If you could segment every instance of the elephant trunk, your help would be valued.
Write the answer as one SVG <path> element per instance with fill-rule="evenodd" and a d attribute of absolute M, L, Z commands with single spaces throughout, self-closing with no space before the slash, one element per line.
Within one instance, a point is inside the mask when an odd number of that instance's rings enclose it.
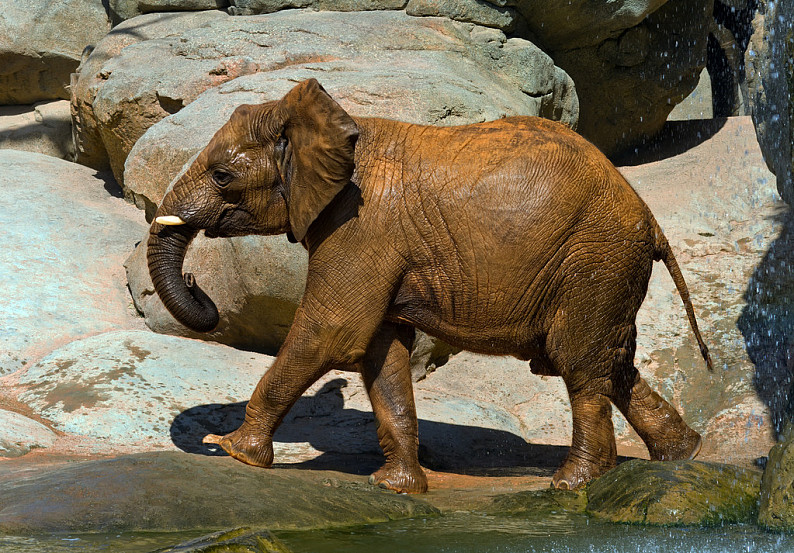
<path fill-rule="evenodd" d="M 214 303 L 196 284 L 192 274 L 188 273 L 182 276 L 182 267 L 187 248 L 198 232 L 187 225 L 179 226 L 164 226 L 155 222 L 150 231 L 147 252 L 148 268 L 156 291 L 167 309 L 180 323 L 193 330 L 200 332 L 208 332 L 214 329 L 219 321 L 219 313 Z"/>

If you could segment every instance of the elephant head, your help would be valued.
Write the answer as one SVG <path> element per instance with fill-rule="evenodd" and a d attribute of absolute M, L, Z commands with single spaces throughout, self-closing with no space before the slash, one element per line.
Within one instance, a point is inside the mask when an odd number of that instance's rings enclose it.
<path fill-rule="evenodd" d="M 218 311 L 211 299 L 198 287 L 190 274 L 182 275 L 182 265 L 188 245 L 201 229 L 209 237 L 228 237 L 252 234 L 269 235 L 290 232 L 298 242 L 303 240 L 310 226 L 320 213 L 349 182 L 354 171 L 354 153 L 358 132 L 355 122 L 325 91 L 316 80 L 312 79 L 299 84 L 280 100 L 259 105 L 243 105 L 238 108 L 163 199 L 150 230 L 147 253 L 149 270 L 155 289 L 166 307 L 179 322 L 196 331 L 205 332 L 214 329 L 219 320 Z"/>

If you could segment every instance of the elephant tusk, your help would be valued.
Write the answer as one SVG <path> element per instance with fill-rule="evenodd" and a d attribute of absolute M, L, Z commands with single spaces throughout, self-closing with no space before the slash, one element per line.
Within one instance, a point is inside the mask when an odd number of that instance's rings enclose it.
<path fill-rule="evenodd" d="M 187 224 L 180 217 L 176 216 L 160 216 L 155 219 L 155 222 L 162 225 L 171 226 L 175 226 Z"/>

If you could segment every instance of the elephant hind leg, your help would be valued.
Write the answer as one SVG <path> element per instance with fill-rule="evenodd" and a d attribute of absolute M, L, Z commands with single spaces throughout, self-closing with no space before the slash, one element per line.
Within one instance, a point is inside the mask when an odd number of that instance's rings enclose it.
<path fill-rule="evenodd" d="M 701 436 L 687 425 L 676 410 L 666 401 L 653 391 L 635 369 L 635 377 L 633 385 L 627 393 L 615 398 L 615 403 L 646 445 L 652 460 L 674 460 L 693 459 L 699 453 L 702 443 Z"/>
<path fill-rule="evenodd" d="M 615 467 L 617 460 L 611 403 L 605 394 L 580 392 L 571 394 L 571 404 L 573 424 L 572 444 L 565 460 L 552 479 L 552 486 L 559 489 L 575 489 Z"/>
<path fill-rule="evenodd" d="M 376 420 L 378 438 L 386 459 L 384 466 L 370 476 L 370 483 L 400 493 L 424 493 L 428 487 L 427 478 L 418 461 L 418 424 L 414 400 L 409 359 L 414 330 L 409 326 L 384 323 L 371 342 L 361 364 L 361 372 L 373 409 Z"/>

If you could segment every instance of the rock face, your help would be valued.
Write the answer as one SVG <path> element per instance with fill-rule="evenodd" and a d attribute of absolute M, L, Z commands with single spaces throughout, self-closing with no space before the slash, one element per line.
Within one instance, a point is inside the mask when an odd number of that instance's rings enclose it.
<path fill-rule="evenodd" d="M 621 0 L 598 5 L 582 0 L 570 2 L 548 2 L 536 0 L 518 0 L 515 6 L 524 17 L 529 31 L 536 41 L 574 80 L 580 101 L 579 132 L 608 154 L 615 154 L 632 146 L 637 146 L 660 131 L 670 111 L 697 86 L 700 74 L 706 65 L 707 36 L 712 25 L 712 0 L 655 0 L 643 1 Z"/>
<path fill-rule="evenodd" d="M 90 71 L 78 80 L 93 79 L 89 94 L 78 93 L 80 109 L 88 120 L 95 119 L 117 181 L 126 180 L 123 164 L 133 145 L 151 125 L 193 102 L 201 92 L 246 74 L 263 73 L 266 80 L 285 83 L 308 73 L 325 81 L 343 82 L 345 75 L 331 76 L 336 70 L 347 74 L 346 87 L 356 92 L 365 113 L 387 116 L 410 115 L 409 102 L 416 103 L 412 110 L 432 117 L 421 122 L 453 124 L 512 114 L 540 114 L 575 125 L 579 108 L 571 81 L 549 58 L 529 42 L 519 39 L 507 39 L 501 31 L 435 18 L 413 18 L 401 12 L 319 12 L 290 10 L 272 14 L 238 18 L 221 18 L 175 35 L 129 45 L 117 56 Z M 387 106 L 402 97 L 396 109 Z M 384 88 L 390 91 L 389 97 L 383 97 Z M 148 59 L 158 59 L 154 67 Z M 136 25 L 131 19 L 124 25 Z"/>
<path fill-rule="evenodd" d="M 790 206 L 794 201 L 794 63 L 794 29 L 791 15 L 794 11 L 794 1 L 783 0 L 778 2 L 761 3 L 765 13 L 756 17 L 755 23 L 756 31 L 752 38 L 746 57 L 747 79 L 750 89 L 750 103 L 760 145 L 768 166 L 777 177 L 779 193 Z"/>
<path fill-rule="evenodd" d="M 140 213 L 117 197 L 112 197 L 105 188 L 106 182 L 96 177 L 93 170 L 45 155 L 0 149 L 0 182 L 3 192 L 0 202 L 0 219 L 3 230 L 3 247 L 0 252 L 0 315 L 4 321 L 0 342 L 0 374 L 10 373 L 59 346 L 87 334 L 140 325 L 130 308 L 122 264 L 146 227 Z"/>
<path fill-rule="evenodd" d="M 612 522 L 658 525 L 698 525 L 720 526 L 726 524 L 754 522 L 758 512 L 759 473 L 726 465 L 712 464 L 695 461 L 655 462 L 632 460 L 621 465 L 589 484 L 587 490 L 588 502 L 586 511 L 597 519 Z"/>
<path fill-rule="evenodd" d="M 101 0 L 66 0 L 55 2 L 44 0 L 36 0 L 28 2 L 5 2 L 0 20 L 0 105 L 11 104 L 31 104 L 38 101 L 69 98 L 70 75 L 79 64 L 84 48 L 99 41 L 110 30 L 110 23 Z"/>

